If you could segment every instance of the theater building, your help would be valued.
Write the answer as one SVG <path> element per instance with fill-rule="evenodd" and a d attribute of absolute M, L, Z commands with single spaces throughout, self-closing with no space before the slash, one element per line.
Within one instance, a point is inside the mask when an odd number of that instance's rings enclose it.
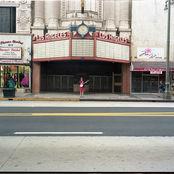
<path fill-rule="evenodd" d="M 129 40 L 121 37 L 113 36 L 109 34 L 104 34 L 100 32 L 89 32 L 82 38 L 78 31 L 76 32 L 70 32 L 60 33 L 49 35 L 48 34 L 42 37 L 37 36 L 33 42 L 33 91 L 36 92 L 47 91 L 51 91 L 78 92 L 79 85 L 78 84 L 80 77 L 83 77 L 84 81 L 89 80 L 89 84 L 87 84 L 85 88 L 86 92 L 109 92 L 130 93 L 130 45 Z M 77 28 L 81 28 L 80 24 Z"/>
<path fill-rule="evenodd" d="M 84 0 L 84 14 L 81 10 L 81 0 L 61 0 L 57 1 L 36 1 L 32 2 L 32 22 L 31 30 L 34 35 L 33 46 L 33 92 L 50 91 L 71 91 L 78 92 L 78 82 L 81 76 L 90 81 L 86 86 L 85 90 L 91 92 L 107 92 L 130 93 L 130 40 L 129 42 L 131 30 L 130 28 L 131 20 L 131 0 L 118 1 L 112 0 L 108 1 L 98 0 Z M 82 24 L 82 20 L 87 27 L 87 28 L 94 27 L 95 31 L 89 29 L 83 38 L 78 31 L 71 30 L 73 26 L 77 28 Z"/>

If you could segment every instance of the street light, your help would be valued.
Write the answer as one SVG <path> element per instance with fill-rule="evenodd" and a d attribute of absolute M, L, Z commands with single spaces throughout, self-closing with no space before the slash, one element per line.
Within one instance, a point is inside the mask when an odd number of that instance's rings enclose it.
<path fill-rule="evenodd" d="M 166 67 L 166 72 L 165 87 L 165 91 L 163 95 L 163 99 L 171 99 L 170 83 L 169 78 L 169 63 L 170 47 L 170 8 L 171 10 L 170 5 L 173 4 L 174 4 L 174 0 L 166 0 L 165 5 L 164 11 L 165 10 L 169 9 L 168 10 L 168 19 L 167 34 L 167 52 Z"/>

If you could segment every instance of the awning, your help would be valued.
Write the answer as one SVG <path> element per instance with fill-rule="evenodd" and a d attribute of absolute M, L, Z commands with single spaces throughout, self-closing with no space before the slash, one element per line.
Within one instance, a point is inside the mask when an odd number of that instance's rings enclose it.
<path fill-rule="evenodd" d="M 134 71 L 166 71 L 166 62 L 141 62 L 135 61 L 137 62 L 133 61 L 135 62 L 131 62 L 131 69 L 129 70 Z M 169 71 L 174 71 L 174 64 L 173 62 L 169 62 Z"/>

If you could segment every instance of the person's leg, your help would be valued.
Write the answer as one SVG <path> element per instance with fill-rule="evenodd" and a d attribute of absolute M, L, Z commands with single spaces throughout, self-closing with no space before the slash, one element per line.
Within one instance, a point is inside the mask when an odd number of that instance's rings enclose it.
<path fill-rule="evenodd" d="M 81 89 L 80 92 L 80 98 L 82 94 L 82 93 Z"/>
<path fill-rule="evenodd" d="M 159 89 L 159 93 L 158 97 L 160 97 L 160 94 L 162 91 L 163 90 Z"/>
<path fill-rule="evenodd" d="M 84 91 L 82 91 L 82 97 L 84 95 Z"/>

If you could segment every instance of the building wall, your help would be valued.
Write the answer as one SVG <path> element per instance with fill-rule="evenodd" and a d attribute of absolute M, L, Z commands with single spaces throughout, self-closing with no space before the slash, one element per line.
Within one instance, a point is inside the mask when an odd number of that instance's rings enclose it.
<path fill-rule="evenodd" d="M 32 33 L 36 35 L 41 35 L 46 32 L 53 33 L 68 31 L 71 25 L 79 25 L 83 20 L 87 25 L 91 26 L 95 26 L 97 31 L 101 31 L 105 33 L 109 33 L 116 36 L 116 31 L 120 29 L 120 36 L 129 38 L 130 33 L 131 31 L 129 23 L 130 23 L 129 19 L 129 15 L 130 11 L 129 6 L 132 0 L 124 0 L 124 2 L 120 2 L 117 0 L 112 0 L 108 1 L 102 0 L 85 0 L 85 10 L 84 14 L 81 14 L 81 0 L 59 0 L 55 1 L 35 1 L 31 3 L 33 3 L 32 14 L 34 14 L 32 24 Z"/>
<path fill-rule="evenodd" d="M 164 10 L 165 5 L 165 1 L 159 0 L 150 0 L 142 1 L 138 0 L 140 1 L 132 1 L 132 26 L 131 47 L 131 53 L 132 61 L 165 61 L 165 59 L 159 60 L 161 59 L 140 59 L 136 58 L 137 56 L 137 49 L 138 47 L 149 48 L 164 48 L 164 57 L 166 57 L 166 52 L 167 30 L 167 20 L 168 10 Z M 173 19 L 174 13 L 174 5 L 171 5 L 171 34 L 170 41 L 171 39 L 170 46 L 170 61 L 174 61 L 174 17 Z"/>
<path fill-rule="evenodd" d="M 28 34 L 31 33 L 31 27 L 30 29 L 31 25 L 31 1 L 24 0 L 19 1 L 9 0 L 8 1 L 0 0 L 0 7 L 16 7 L 16 33 L 24 34 Z"/>

